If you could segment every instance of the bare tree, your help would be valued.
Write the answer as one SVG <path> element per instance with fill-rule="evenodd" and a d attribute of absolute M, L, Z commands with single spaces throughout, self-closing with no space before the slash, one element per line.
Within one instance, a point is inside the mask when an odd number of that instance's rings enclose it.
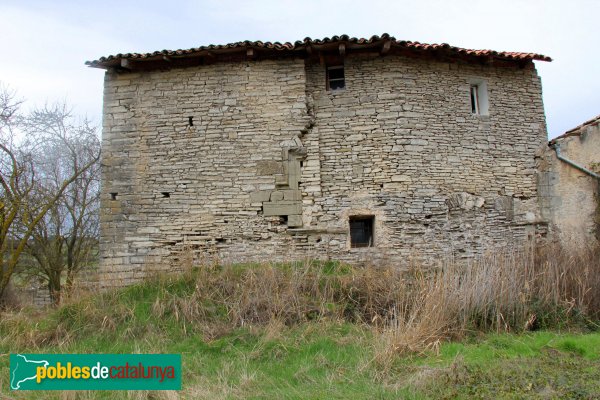
<path fill-rule="evenodd" d="M 36 141 L 30 145 L 35 156 L 38 179 L 36 194 L 42 203 L 56 195 L 64 181 L 69 177 L 75 175 L 82 165 L 93 164 L 87 169 L 79 173 L 76 179 L 68 186 L 43 219 L 37 224 L 28 243 L 28 252 L 32 257 L 33 263 L 25 263 L 25 273 L 42 278 L 47 283 L 53 303 L 58 304 L 64 291 L 61 279 L 66 279 L 65 287 L 67 294 L 72 287 L 75 276 L 82 268 L 89 265 L 95 257 L 98 247 L 99 189 L 99 164 L 97 156 L 100 150 L 100 145 L 96 129 L 86 119 L 76 124 L 66 104 L 58 104 L 37 110 L 24 120 L 23 127 Z M 49 140 L 58 137 L 62 140 Z"/>
<path fill-rule="evenodd" d="M 0 268 L 0 299 L 13 274 L 21 256 L 36 228 L 52 207 L 57 203 L 69 186 L 88 170 L 98 163 L 99 151 L 90 158 L 83 158 L 80 153 L 81 149 L 69 142 L 73 132 L 64 129 L 64 122 L 58 118 L 42 121 L 45 114 L 41 112 L 34 112 L 25 120 L 19 114 L 20 101 L 16 100 L 15 94 L 2 85 L 0 91 Z M 66 174 L 52 192 L 48 191 L 46 196 L 42 198 L 40 188 L 44 188 L 47 177 L 38 177 L 34 156 L 43 143 L 51 143 L 57 146 L 61 146 L 71 155 L 70 162 L 73 167 L 71 174 Z M 25 132 L 25 137 L 17 141 L 17 132 Z"/>

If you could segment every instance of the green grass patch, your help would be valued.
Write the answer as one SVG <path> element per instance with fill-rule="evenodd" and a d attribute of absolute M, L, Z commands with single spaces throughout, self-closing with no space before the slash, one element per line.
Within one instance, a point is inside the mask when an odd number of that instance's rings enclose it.
<path fill-rule="evenodd" d="M 118 341 L 95 333 L 65 345 L 36 348 L 16 348 L 4 342 L 0 348 L 1 353 L 22 352 L 111 353 L 152 352 L 181 353 L 183 362 L 183 398 L 287 398 L 292 399 L 315 398 L 457 398 L 556 398 L 594 398 L 600 395 L 598 376 L 600 357 L 600 333 L 570 333 L 540 332 L 517 335 L 509 334 L 488 334 L 460 343 L 444 343 L 439 350 L 439 354 L 429 353 L 417 356 L 396 357 L 391 368 L 383 368 L 373 361 L 379 337 L 368 326 L 322 321 L 306 323 L 293 327 L 240 328 L 223 337 L 208 341 L 195 334 L 173 336 L 152 332 L 136 337 L 122 336 Z M 32 393 L 8 392 L 8 356 L 0 357 L 0 380 L 4 395 L 28 399 Z M 85 398 L 130 398 L 127 392 L 96 392 L 85 394 Z M 59 393 L 39 393 L 46 398 L 61 398 Z M 167 395 L 156 392 L 153 399 Z"/>
<path fill-rule="evenodd" d="M 358 292 L 348 283 L 356 271 L 340 263 L 312 263 L 306 270 L 292 264 L 284 264 L 262 276 L 245 266 L 213 267 L 212 272 L 195 269 L 176 279 L 158 277 L 137 285 L 79 300 L 42 315 L 34 310 L 3 314 L 0 320 L 0 393 L 9 398 L 32 398 L 32 393 L 9 392 L 8 353 L 182 353 L 183 389 L 178 394 L 158 392 L 78 392 L 68 398 L 96 399 L 160 398 L 219 399 L 256 399 L 273 398 L 296 399 L 348 399 L 561 398 L 600 398 L 600 333 L 588 329 L 577 332 L 540 331 L 517 334 L 475 333 L 459 342 L 442 341 L 436 351 L 400 355 L 376 325 L 346 317 L 349 304 L 358 310 L 361 304 L 388 304 L 365 291 Z M 252 323 L 253 314 L 247 313 L 231 319 L 233 299 L 243 299 L 248 310 L 265 306 L 264 299 L 256 300 L 260 290 L 249 291 L 247 296 L 234 297 L 237 279 L 250 279 L 262 286 L 262 277 L 272 279 L 270 288 L 279 285 L 284 289 L 272 293 L 283 296 L 291 290 L 281 278 L 296 273 L 315 273 L 315 280 L 297 280 L 308 288 L 291 294 L 280 306 L 286 312 L 286 301 L 306 301 L 308 312 L 297 317 L 295 310 Z M 339 293 L 341 297 L 329 296 L 321 304 L 309 298 L 310 290 Z M 53 392 L 38 392 L 35 398 L 64 398 L 64 394 Z M 211 285 L 201 286 L 200 280 L 210 272 Z M 378 275 L 360 276 L 366 286 L 378 281 L 367 280 Z"/>

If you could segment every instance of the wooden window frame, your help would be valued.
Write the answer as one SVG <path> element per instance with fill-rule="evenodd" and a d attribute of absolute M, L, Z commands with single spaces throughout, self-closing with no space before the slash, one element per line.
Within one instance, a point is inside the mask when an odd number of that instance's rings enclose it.
<path fill-rule="evenodd" d="M 334 65 L 330 66 L 326 66 L 326 85 L 327 91 L 331 91 L 334 92 L 344 90 L 346 89 L 345 74 L 345 70 L 344 65 Z M 330 71 L 332 70 L 341 70 L 343 76 L 340 78 L 330 78 Z M 332 89 L 331 86 L 331 82 L 342 82 L 343 86 L 341 87 L 336 88 Z"/>

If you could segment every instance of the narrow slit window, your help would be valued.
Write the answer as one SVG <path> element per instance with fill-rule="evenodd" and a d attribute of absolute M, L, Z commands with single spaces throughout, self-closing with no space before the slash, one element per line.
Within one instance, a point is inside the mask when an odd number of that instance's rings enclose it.
<path fill-rule="evenodd" d="M 332 91 L 341 90 L 345 88 L 345 81 L 344 66 L 332 66 L 327 68 L 327 89 Z"/>
<path fill-rule="evenodd" d="M 470 84 L 469 89 L 470 95 L 470 99 L 471 113 L 474 115 L 478 115 L 485 116 L 489 115 L 489 107 L 488 90 L 486 81 L 477 79 L 469 82 Z"/>
<path fill-rule="evenodd" d="M 369 247 L 374 247 L 374 216 L 354 216 L 349 219 L 350 229 L 350 240 L 352 248 Z"/>
<path fill-rule="evenodd" d="M 479 99 L 478 93 L 479 89 L 478 85 L 471 85 L 470 88 L 471 109 L 471 110 L 473 114 L 480 114 Z"/>

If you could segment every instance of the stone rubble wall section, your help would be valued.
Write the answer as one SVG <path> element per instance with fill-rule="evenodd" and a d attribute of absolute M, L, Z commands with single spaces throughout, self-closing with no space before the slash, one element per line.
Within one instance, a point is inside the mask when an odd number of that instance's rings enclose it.
<path fill-rule="evenodd" d="M 353 262 L 393 263 L 401 267 L 416 257 L 424 265 L 434 265 L 441 255 L 470 257 L 491 246 L 510 244 L 544 232 L 544 221 L 539 212 L 536 182 L 536 153 L 547 141 L 540 82 L 535 69 L 456 64 L 399 57 L 372 58 L 348 56 L 345 61 L 346 90 L 326 92 L 325 66 L 299 60 L 277 60 L 225 63 L 162 71 L 105 74 L 101 231 L 101 286 L 127 285 L 155 272 L 175 270 L 206 256 L 223 262 L 282 261 L 305 258 L 333 258 Z M 375 216 L 375 248 L 350 249 L 347 219 L 354 214 Z M 489 116 L 471 115 L 469 91 L 472 79 L 486 80 L 489 93 Z"/>

